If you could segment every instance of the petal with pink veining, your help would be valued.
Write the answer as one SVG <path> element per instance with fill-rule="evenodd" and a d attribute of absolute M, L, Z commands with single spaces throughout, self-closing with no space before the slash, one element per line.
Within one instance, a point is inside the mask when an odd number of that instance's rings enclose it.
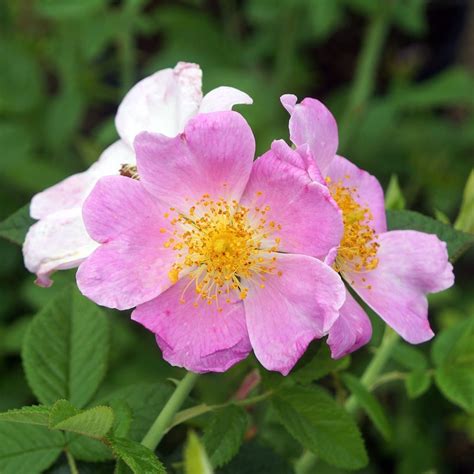
<path fill-rule="evenodd" d="M 143 189 L 141 182 L 125 177 L 102 177 L 84 204 L 83 213 L 85 225 L 90 235 L 96 240 L 103 243 L 80 267 L 77 273 L 77 283 L 82 293 L 100 305 L 120 309 L 127 309 L 150 300 L 157 296 L 172 284 L 167 274 L 176 258 L 175 251 L 165 247 L 165 243 L 170 236 L 171 228 L 159 203 Z"/>
<path fill-rule="evenodd" d="M 208 305 L 206 301 L 200 301 L 197 307 L 193 306 L 195 295 L 192 287 L 184 291 L 189 282 L 188 278 L 184 278 L 155 299 L 145 304 L 138 306 L 132 314 L 132 319 L 138 322 L 156 334 L 156 340 L 163 353 L 163 358 L 173 365 L 182 367 L 194 372 L 222 372 L 246 357 L 251 350 L 246 327 L 243 304 L 239 302 L 229 304 L 221 303 L 222 312 L 218 311 L 216 303 Z"/>
<path fill-rule="evenodd" d="M 252 104 L 253 102 L 252 98 L 245 93 L 232 87 L 221 86 L 208 92 L 203 98 L 199 109 L 199 113 L 206 113 L 220 111 L 231 110 L 234 105 L 243 104 Z"/>
<path fill-rule="evenodd" d="M 353 288 L 370 307 L 389 325 L 407 341 L 414 344 L 423 342 L 430 339 L 433 335 L 428 319 L 428 306 L 426 295 L 449 288 L 454 282 L 452 266 L 449 262 L 445 243 L 439 240 L 435 235 L 412 231 L 391 231 L 379 235 L 378 241 L 380 245 L 377 256 L 379 262 L 376 269 L 363 273 L 352 273 L 343 275 L 351 284 Z"/>
<path fill-rule="evenodd" d="M 42 219 L 55 212 L 67 209 L 79 208 L 92 189 L 99 178 L 106 175 L 117 175 L 122 164 L 129 163 L 134 164 L 135 159 L 133 150 L 119 140 L 107 148 L 102 154 L 98 161 L 91 166 L 88 170 L 71 176 L 51 187 L 35 195 L 32 199 L 30 209 L 31 216 L 35 219 Z"/>
<path fill-rule="evenodd" d="M 48 216 L 31 226 L 26 236 L 23 246 L 23 252 L 26 269 L 38 276 L 37 283 L 41 286 L 51 286 L 50 274 L 57 270 L 73 268 L 77 266 L 97 248 L 97 243 L 90 238 L 84 227 L 80 209 L 66 209 Z"/>
<path fill-rule="evenodd" d="M 355 300 L 350 293 L 346 289 L 346 298 L 344 304 L 340 309 L 338 318 L 329 331 L 327 342 L 331 349 L 331 354 L 334 359 L 340 358 L 358 349 L 370 340 L 372 333 L 372 328 L 370 320 L 363 309 Z"/>
<path fill-rule="evenodd" d="M 340 183 L 344 186 L 350 188 L 355 188 L 356 192 L 352 194 L 354 198 L 362 207 L 368 207 L 374 216 L 369 225 L 378 233 L 386 232 L 386 219 L 384 197 L 384 192 L 378 180 L 373 176 L 364 170 L 359 168 L 348 160 L 340 156 L 336 156 L 328 168 L 327 175 L 330 178 L 332 183 Z"/>
<path fill-rule="evenodd" d="M 320 258 L 324 258 L 331 248 L 338 245 L 342 236 L 343 228 L 341 213 L 325 186 L 313 181 L 309 176 L 306 170 L 292 164 L 286 159 L 280 159 L 280 152 L 272 149 L 255 161 L 249 181 L 241 201 L 243 205 L 253 209 L 258 208 L 265 211 L 264 219 L 269 223 L 275 222 L 274 230 L 269 237 L 272 241 L 277 238 L 282 240 L 278 247 L 280 251 L 310 255 Z"/>
<path fill-rule="evenodd" d="M 251 170 L 255 148 L 255 141 L 250 127 L 240 114 L 230 111 L 198 115 L 189 121 L 183 134 L 172 139 L 158 134 L 141 133 L 134 141 L 140 178 L 147 190 L 161 200 L 181 210 L 187 210 L 206 193 L 216 199 L 221 198 L 239 200 L 247 182 Z"/>
<path fill-rule="evenodd" d="M 136 135 L 143 131 L 159 133 L 169 136 L 174 136 L 182 131 L 188 119 L 197 113 L 202 97 L 201 87 L 202 79 L 202 71 L 197 64 L 179 62 L 174 69 L 163 69 L 140 81 L 128 92 L 119 106 L 115 121 L 117 130 L 122 139 L 130 146 L 132 146 Z"/>
<path fill-rule="evenodd" d="M 306 98 L 299 104 L 296 103 L 296 96 L 287 94 L 282 96 L 280 100 L 290 114 L 289 128 L 291 141 L 298 146 L 308 144 L 318 167 L 324 176 L 328 167 L 335 155 L 338 147 L 338 133 L 337 124 L 332 114 L 320 101 L 310 98 Z"/>
<path fill-rule="evenodd" d="M 276 270 L 282 273 L 280 277 L 277 273 L 268 276 L 263 289 L 257 284 L 249 283 L 249 291 L 244 303 L 249 337 L 256 356 L 265 368 L 287 374 L 304 352 L 310 342 L 314 339 L 323 337 L 327 333 L 338 317 L 338 311 L 344 302 L 345 288 L 338 274 L 329 267 L 317 259 L 302 255 L 277 254 Z M 243 284 L 248 284 L 244 279 Z"/>

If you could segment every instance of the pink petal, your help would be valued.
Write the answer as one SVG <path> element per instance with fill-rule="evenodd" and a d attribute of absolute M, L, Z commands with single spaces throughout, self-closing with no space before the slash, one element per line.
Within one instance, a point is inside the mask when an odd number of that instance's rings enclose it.
<path fill-rule="evenodd" d="M 253 102 L 252 98 L 245 93 L 232 87 L 221 86 L 208 92 L 203 98 L 199 109 L 199 113 L 205 113 L 230 110 L 232 109 L 234 105 L 243 104 L 252 104 Z"/>
<path fill-rule="evenodd" d="M 30 227 L 23 245 L 23 252 L 26 269 L 38 276 L 37 283 L 41 286 L 50 286 L 52 282 L 49 276 L 53 271 L 76 267 L 97 248 L 97 243 L 90 238 L 84 227 L 80 209 L 67 209 L 55 213 L 41 220 Z"/>
<path fill-rule="evenodd" d="M 197 113 L 202 98 L 201 85 L 202 73 L 200 67 L 196 64 L 179 62 L 174 69 L 164 69 L 138 82 L 127 94 L 120 105 L 115 120 L 117 130 L 122 139 L 130 146 L 132 146 L 136 135 L 143 131 L 159 133 L 169 136 L 174 136 L 182 131 L 188 119 Z"/>
<path fill-rule="evenodd" d="M 453 285 L 454 279 L 452 266 L 449 262 L 445 243 L 441 241 L 434 235 L 413 231 L 392 231 L 379 235 L 378 241 L 380 245 L 377 256 L 379 263 L 376 269 L 362 274 L 351 273 L 343 276 L 352 284 L 354 289 L 369 306 L 389 325 L 407 341 L 414 344 L 420 343 L 430 339 L 433 335 L 428 320 L 428 306 L 426 294 L 441 291 Z"/>
<path fill-rule="evenodd" d="M 144 186 L 159 199 L 185 211 L 205 194 L 215 198 L 235 199 L 239 200 L 247 182 L 251 170 L 255 148 L 255 141 L 250 127 L 240 114 L 229 111 L 197 115 L 188 122 L 184 133 L 174 138 L 169 138 L 162 135 L 142 133 L 136 137 L 135 144 L 139 173 Z"/>
<path fill-rule="evenodd" d="M 290 139 L 295 145 L 300 146 L 304 144 L 308 144 L 318 167 L 323 175 L 324 175 L 338 148 L 338 133 L 337 124 L 332 114 L 320 101 L 310 98 L 305 98 L 300 104 L 296 104 L 296 96 L 290 95 L 284 95 L 280 99 L 284 107 L 289 111 L 290 115 L 289 127 L 290 131 Z"/>
<path fill-rule="evenodd" d="M 299 255 L 278 254 L 276 265 L 278 271 L 282 272 L 281 276 L 269 274 L 264 288 L 251 283 L 248 295 L 244 302 L 247 324 L 251 343 L 256 356 L 265 368 L 287 374 L 302 355 L 311 341 L 325 335 L 338 317 L 338 311 L 344 302 L 345 288 L 338 274 L 319 260 L 307 256 Z"/>
<path fill-rule="evenodd" d="M 331 354 L 334 359 L 340 358 L 358 349 L 369 341 L 372 335 L 372 329 L 370 320 L 365 312 L 348 291 L 346 291 L 346 298 L 344 304 L 340 310 L 338 318 L 329 331 L 329 335 L 327 342 L 331 349 Z"/>
<path fill-rule="evenodd" d="M 246 327 L 243 304 L 239 302 L 230 304 L 221 304 L 223 311 L 218 313 L 216 304 L 209 305 L 200 300 L 197 308 L 193 306 L 195 294 L 192 287 L 183 293 L 186 286 L 189 282 L 188 278 L 184 278 L 155 299 L 145 304 L 138 306 L 132 314 L 132 319 L 138 322 L 156 334 L 156 339 L 165 359 L 172 365 L 182 367 L 194 372 L 222 372 L 246 357 L 251 349 Z M 184 298 L 184 303 L 179 302 Z"/>
<path fill-rule="evenodd" d="M 367 172 L 359 168 L 348 160 L 337 155 L 328 168 L 327 174 L 331 179 L 333 183 L 341 182 L 344 186 L 357 189 L 357 195 L 353 196 L 360 205 L 369 208 L 373 215 L 373 219 L 370 223 L 377 233 L 386 232 L 386 219 L 384 197 L 384 192 L 378 180 Z"/>
<path fill-rule="evenodd" d="M 30 209 L 31 218 L 41 219 L 55 212 L 67 209 L 80 208 L 83 202 L 94 186 L 98 179 L 102 176 L 114 174 L 118 174 L 122 163 L 135 163 L 134 151 L 119 140 L 107 148 L 102 154 L 98 161 L 92 165 L 89 169 L 84 172 L 73 175 L 51 187 L 35 195 L 32 199 Z"/>
<path fill-rule="evenodd" d="M 80 267 L 77 273 L 77 281 L 79 288 L 83 294 L 100 305 L 120 309 L 127 309 L 150 300 L 157 296 L 171 285 L 168 273 L 176 258 L 175 252 L 163 246 L 171 231 L 169 222 L 163 216 L 163 209 L 143 188 L 140 182 L 129 178 L 119 176 L 101 178 L 84 205 L 83 214 L 87 230 L 93 238 L 104 243 Z"/>
<path fill-rule="evenodd" d="M 272 222 L 281 226 L 281 230 L 275 229 L 269 237 L 273 242 L 275 238 L 280 238 L 279 251 L 304 254 L 320 258 L 324 258 L 331 248 L 338 245 L 342 236 L 343 228 L 341 213 L 325 186 L 313 181 L 306 171 L 290 163 L 291 158 L 281 159 L 281 144 L 277 143 L 275 149 L 273 148 L 257 160 L 254 164 L 250 178 L 241 202 L 252 209 L 256 207 L 260 209 L 266 209 L 264 217 L 268 223 Z M 295 155 L 293 162 L 297 162 L 299 155 L 287 147 L 286 152 Z"/>

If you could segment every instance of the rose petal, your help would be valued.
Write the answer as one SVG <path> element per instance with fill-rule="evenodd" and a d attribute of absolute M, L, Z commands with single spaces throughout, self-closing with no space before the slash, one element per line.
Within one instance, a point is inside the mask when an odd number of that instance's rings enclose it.
<path fill-rule="evenodd" d="M 235 112 L 229 111 L 198 115 L 189 121 L 183 134 L 175 138 L 168 138 L 162 135 L 143 133 L 138 136 L 135 142 L 139 173 L 144 186 L 154 195 L 163 201 L 182 210 L 186 210 L 207 193 L 214 198 L 234 199 L 239 200 L 247 182 L 251 170 L 255 147 L 255 142 L 251 129 L 242 116 Z"/>
<path fill-rule="evenodd" d="M 378 266 L 374 270 L 360 274 L 352 273 L 344 275 L 364 301 L 389 325 L 407 341 L 414 344 L 420 343 L 430 339 L 433 335 L 428 320 L 428 307 L 426 294 L 441 291 L 452 286 L 454 279 L 452 266 L 449 262 L 445 243 L 441 241 L 434 235 L 413 231 L 392 231 L 379 235 Z"/>
<path fill-rule="evenodd" d="M 197 113 L 202 98 L 201 85 L 202 73 L 200 67 L 196 64 L 179 62 L 174 69 L 164 69 L 138 82 L 127 94 L 120 105 L 115 120 L 117 130 L 122 139 L 131 147 L 137 134 L 143 131 L 159 133 L 169 136 L 174 136 L 182 131 L 188 119 Z"/>
<path fill-rule="evenodd" d="M 245 93 L 232 87 L 221 86 L 208 92 L 203 98 L 199 109 L 199 113 L 205 113 L 230 110 L 232 109 L 234 105 L 243 104 L 252 104 L 253 102 L 251 97 Z"/>
<path fill-rule="evenodd" d="M 308 144 L 318 167 L 323 175 L 324 175 L 338 148 L 338 133 L 337 124 L 332 114 L 320 101 L 310 98 L 305 98 L 300 104 L 296 104 L 296 96 L 286 94 L 280 98 L 284 107 L 289 111 L 290 115 L 289 127 L 290 131 L 290 139 L 295 145 L 300 146 L 304 144 Z"/>
<path fill-rule="evenodd" d="M 265 211 L 264 218 L 267 223 L 274 222 L 276 228 L 269 234 L 269 239 L 274 242 L 275 238 L 281 239 L 278 249 L 285 252 L 305 254 L 320 258 L 324 258 L 331 248 L 338 245 L 342 236 L 343 228 L 341 213 L 324 185 L 312 181 L 305 170 L 291 164 L 286 160 L 280 158 L 280 143 L 276 148 L 269 151 L 257 160 L 254 164 L 250 178 L 241 202 L 252 209 L 258 208 Z M 256 220 L 264 217 L 259 213 Z M 281 230 L 277 229 L 280 224 Z"/>
<path fill-rule="evenodd" d="M 90 238 L 84 227 L 80 209 L 67 209 L 55 213 L 32 225 L 27 233 L 23 247 L 23 253 L 26 268 L 31 272 L 36 274 L 38 278 L 37 283 L 41 286 L 50 286 L 52 282 L 48 275 L 57 270 L 76 267 L 97 248 L 97 243 Z"/>
<path fill-rule="evenodd" d="M 344 304 L 340 309 L 338 318 L 329 331 L 327 342 L 331 349 L 331 354 L 334 359 L 338 359 L 358 349 L 369 341 L 372 335 L 372 328 L 370 320 L 365 312 L 348 291 L 346 291 L 346 298 Z"/>
<path fill-rule="evenodd" d="M 276 268 L 281 274 L 268 275 L 263 288 L 254 283 L 249 283 L 249 291 L 244 303 L 250 340 L 256 356 L 265 368 L 287 374 L 305 351 L 310 342 L 325 335 L 338 317 L 338 311 L 344 302 L 345 288 L 338 274 L 319 260 L 307 256 L 299 255 L 278 254 Z"/>
<path fill-rule="evenodd" d="M 156 334 L 156 340 L 163 353 L 164 359 L 174 366 L 179 366 L 194 372 L 222 372 L 246 357 L 251 349 L 246 327 L 243 304 L 239 302 L 230 304 L 221 303 L 222 312 L 218 312 L 216 303 L 209 305 L 204 301 L 200 300 L 197 307 L 193 306 L 195 293 L 192 288 L 184 291 L 190 280 L 184 278 L 155 299 L 145 304 L 138 306 L 132 315 L 132 319 L 138 322 Z"/>

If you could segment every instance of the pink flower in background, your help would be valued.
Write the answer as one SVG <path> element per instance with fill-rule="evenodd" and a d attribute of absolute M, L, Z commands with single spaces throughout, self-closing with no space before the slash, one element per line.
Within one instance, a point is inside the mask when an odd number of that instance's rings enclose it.
<path fill-rule="evenodd" d="M 158 132 L 168 136 L 174 136 L 183 130 L 186 123 L 191 117 L 197 114 L 231 109 L 235 104 L 251 104 L 252 100 L 247 94 L 230 87 L 218 87 L 202 97 L 201 84 L 202 73 L 199 65 L 188 63 L 178 63 L 176 67 L 159 71 L 136 84 L 127 94 L 120 105 L 115 120 L 116 126 L 120 139 L 105 150 L 97 162 L 86 171 L 72 176 L 33 197 L 30 209 L 31 217 L 40 220 L 29 229 L 23 248 L 24 257 L 26 268 L 37 275 L 37 283 L 43 286 L 51 286 L 50 274 L 56 270 L 74 268 L 97 248 L 97 243 L 90 238 L 85 229 L 82 219 L 82 204 L 96 183 L 102 176 L 124 174 L 133 175 L 136 163 L 133 142 L 136 135 L 142 131 Z"/>
<path fill-rule="evenodd" d="M 265 368 L 287 374 L 312 340 L 326 335 L 337 318 L 345 296 L 345 289 L 337 273 L 321 261 L 340 241 L 343 230 L 341 214 L 325 186 L 311 179 L 302 163 L 312 160 L 306 147 L 296 151 L 281 143 L 254 162 L 255 141 L 249 126 L 239 114 L 230 111 L 199 115 L 189 121 L 183 133 L 172 139 L 162 134 L 140 133 L 135 140 L 138 179 L 121 176 L 104 177 L 99 181 L 85 202 L 83 212 L 86 229 L 99 246 L 79 267 L 77 281 L 82 293 L 97 303 L 111 308 L 126 309 L 136 307 L 131 317 L 153 332 L 166 360 L 172 364 L 196 372 L 223 371 L 247 356 L 252 349 Z"/>
<path fill-rule="evenodd" d="M 416 344 L 430 339 L 433 335 L 428 320 L 427 294 L 441 291 L 450 287 L 454 281 L 452 266 L 449 262 L 445 243 L 433 235 L 415 231 L 387 231 L 383 191 L 377 179 L 365 171 L 358 168 L 345 158 L 336 155 L 338 144 L 337 124 L 333 116 L 323 104 L 315 99 L 307 98 L 298 104 L 295 95 L 283 95 L 280 101 L 291 115 L 289 123 L 291 141 L 297 146 L 308 146 L 318 166 L 308 166 L 308 174 L 316 181 L 326 183 L 331 194 L 343 213 L 344 233 L 340 244 L 327 259 L 359 296 L 390 326 L 408 342 Z M 367 343 L 371 336 L 371 321 L 348 291 L 345 302 L 341 309 L 340 316 L 330 330 L 328 340 L 334 358 L 339 358 Z"/>

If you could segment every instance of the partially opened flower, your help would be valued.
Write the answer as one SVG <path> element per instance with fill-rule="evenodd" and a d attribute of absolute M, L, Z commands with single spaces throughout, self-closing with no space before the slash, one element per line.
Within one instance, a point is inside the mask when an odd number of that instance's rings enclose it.
<path fill-rule="evenodd" d="M 248 95 L 236 89 L 228 87 L 218 87 L 202 97 L 201 84 L 202 72 L 198 65 L 189 63 L 178 63 L 176 67 L 159 71 L 136 84 L 128 93 L 119 106 L 115 121 L 120 139 L 105 150 L 97 162 L 86 171 L 72 176 L 34 196 L 31 203 L 30 211 L 31 217 L 40 220 L 30 228 L 23 249 L 26 268 L 37 275 L 37 283 L 43 286 L 51 285 L 50 274 L 57 270 L 77 267 L 97 246 L 85 230 L 82 220 L 82 204 L 100 177 L 121 174 L 133 176 L 136 171 L 136 163 L 133 142 L 136 134 L 142 131 L 158 132 L 168 136 L 174 136 L 183 130 L 186 123 L 190 118 L 198 113 L 229 110 L 236 104 L 249 104 L 253 101 Z"/>
<path fill-rule="evenodd" d="M 441 291 L 451 286 L 454 281 L 452 266 L 448 260 L 446 244 L 433 235 L 415 231 L 387 231 L 383 190 L 375 177 L 357 167 L 346 159 L 336 155 L 338 144 L 337 124 L 329 111 L 320 101 L 306 97 L 299 105 L 295 96 L 287 94 L 280 99 L 291 115 L 289 124 L 291 141 L 298 146 L 308 144 L 320 172 L 308 170 L 312 177 L 319 182 L 325 182 L 343 214 L 344 232 L 340 245 L 327 259 L 362 299 L 389 325 L 407 341 L 414 344 L 424 342 L 433 336 L 428 319 L 427 294 Z M 340 357 L 358 348 L 371 338 L 371 326 L 367 315 L 348 291 L 339 318 L 330 330 L 328 341 L 334 358 Z"/>
<path fill-rule="evenodd" d="M 197 116 L 189 121 L 183 134 L 170 138 L 160 134 L 140 133 L 135 140 L 138 173 L 135 179 L 122 176 L 105 177 L 100 180 L 84 204 L 84 223 L 91 237 L 101 245 L 79 268 L 77 278 L 80 291 L 98 304 L 119 309 L 136 308 L 131 317 L 153 332 L 166 360 L 173 364 L 196 372 L 223 371 L 246 356 L 252 348 L 260 361 L 266 368 L 287 374 L 312 340 L 326 335 L 336 320 L 345 295 L 343 284 L 335 271 L 321 261 L 340 240 L 343 231 L 341 214 L 325 186 L 312 180 L 301 163 L 310 159 L 306 149 L 295 151 L 284 145 L 269 151 L 253 163 L 255 144 L 250 127 L 240 115 L 234 112 L 218 112 Z"/>

